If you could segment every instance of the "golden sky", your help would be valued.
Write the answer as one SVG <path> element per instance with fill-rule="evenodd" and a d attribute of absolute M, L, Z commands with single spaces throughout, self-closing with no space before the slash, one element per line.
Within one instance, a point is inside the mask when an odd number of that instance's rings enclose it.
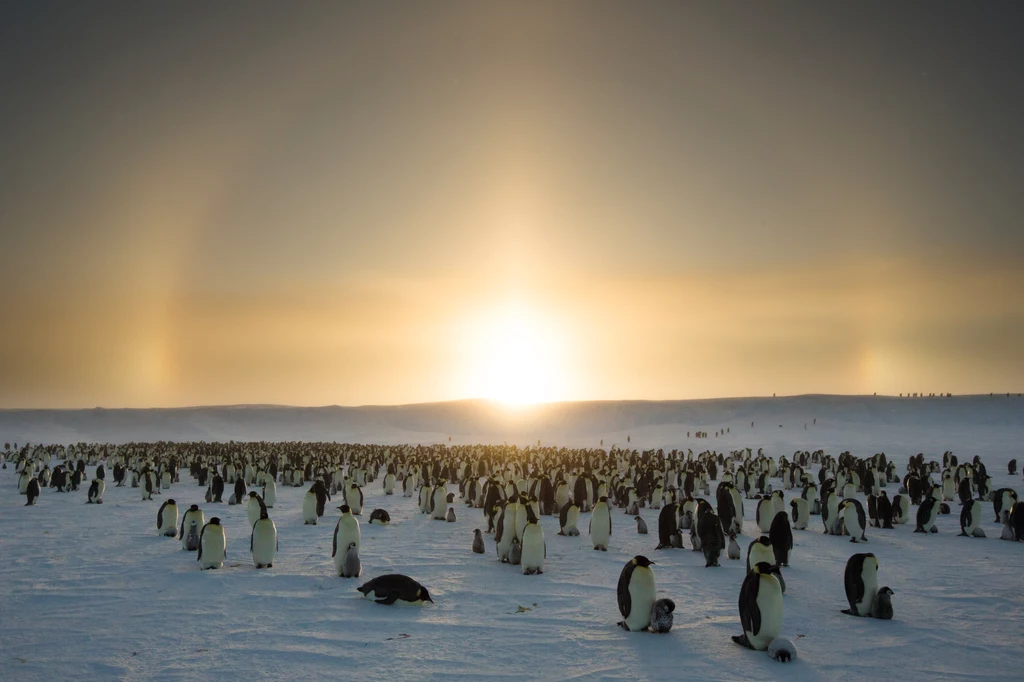
<path fill-rule="evenodd" d="M 0 320 L 0 407 L 176 406 L 205 404 L 386 404 L 487 397 L 511 401 L 643 398 L 656 399 L 778 394 L 1019 391 L 1024 382 L 1024 230 L 1021 226 L 1024 169 L 1022 12 L 1013 4 L 934 3 L 927 7 L 660 3 L 331 3 L 150 7 L 28 3 L 0 8 L 0 255 Z"/>

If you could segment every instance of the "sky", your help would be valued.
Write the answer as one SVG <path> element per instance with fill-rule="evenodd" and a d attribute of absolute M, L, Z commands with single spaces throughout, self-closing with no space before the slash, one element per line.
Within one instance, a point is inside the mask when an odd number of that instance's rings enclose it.
<path fill-rule="evenodd" d="M 805 2 L 55 3 L 30 1 L 0 4 L 0 408 L 145 407 L 257 403 L 312 405 L 396 404 L 482 397 L 511 403 L 554 400 L 671 399 L 806 393 L 999 392 L 1024 390 L 1024 40 L 1024 9 L 1019 2 Z"/>

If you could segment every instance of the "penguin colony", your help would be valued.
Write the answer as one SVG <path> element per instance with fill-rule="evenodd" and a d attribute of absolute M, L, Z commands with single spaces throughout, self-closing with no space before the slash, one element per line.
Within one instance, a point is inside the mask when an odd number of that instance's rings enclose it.
<path fill-rule="evenodd" d="M 766 652 L 783 663 L 797 656 L 792 642 L 780 636 L 786 587 L 783 571 L 794 558 L 794 531 L 807 531 L 813 515 L 821 518 L 824 534 L 846 537 L 854 544 L 869 543 L 869 528 L 887 532 L 914 521 L 914 533 L 937 533 L 936 516 L 950 512 L 949 502 L 959 502 L 961 537 L 984 538 L 985 503 L 990 503 L 1003 540 L 1024 542 L 1024 505 L 1013 488 L 994 489 L 980 457 L 961 464 L 952 452 L 944 453 L 941 463 L 911 456 L 901 477 L 883 452 L 867 458 L 803 451 L 774 459 L 750 448 L 725 454 L 709 451 L 568 450 L 551 448 L 341 445 L 321 443 L 163 443 L 153 444 L 6 447 L 1 459 L 14 465 L 19 492 L 26 496 L 26 506 L 38 505 L 43 489 L 61 493 L 78 492 L 87 482 L 86 466 L 96 466 L 85 503 L 102 505 L 108 466 L 115 486 L 138 488 L 143 502 L 179 483 L 182 469 L 203 489 L 207 504 L 220 504 L 229 485 L 228 505 L 246 504 L 250 553 L 257 569 L 272 568 L 278 547 L 278 531 L 269 513 L 277 501 L 277 486 L 309 487 L 302 499 L 303 523 L 317 526 L 334 496 L 342 498 L 332 536 L 332 557 L 338 577 L 355 579 L 362 574 L 360 524 L 366 487 L 382 476 L 382 493 L 416 498 L 419 511 L 430 519 L 455 522 L 454 497 L 447 486 L 457 484 L 461 502 L 480 513 L 487 530 L 473 530 L 472 553 L 486 554 L 485 533 L 492 534 L 498 561 L 520 567 L 524 575 L 543 575 L 548 548 L 539 516 L 558 516 L 559 536 L 579 536 L 580 513 L 591 513 L 587 528 L 593 550 L 606 551 L 613 543 L 613 509 L 632 517 L 638 534 L 648 533 L 642 510 L 658 511 L 658 551 L 685 548 L 684 531 L 689 531 L 690 549 L 704 553 L 705 567 L 717 567 L 723 550 L 730 559 L 740 559 L 745 500 L 749 500 L 760 536 L 747 543 L 745 576 L 738 587 L 741 633 L 732 638 L 739 645 Z M 624 565 L 616 588 L 622 627 L 629 631 L 669 632 L 676 603 L 657 594 L 652 559 L 639 554 Z M 195 552 L 201 569 L 221 569 L 228 555 L 227 534 L 218 516 L 208 519 L 196 503 L 182 513 L 170 497 L 156 509 L 156 535 L 176 538 L 184 551 Z M 872 552 L 853 553 L 846 564 L 843 582 L 850 616 L 893 619 L 892 588 L 878 586 L 879 561 Z M 386 574 L 367 581 L 357 591 L 380 604 L 433 602 L 427 588 L 406 575 Z M 387 510 L 374 509 L 368 522 L 386 525 L 392 520 Z M 890 499 L 887 485 L 896 483 L 899 491 Z M 787 509 L 783 490 L 793 491 Z M 1007 469 L 1016 476 L 1016 460 Z"/>

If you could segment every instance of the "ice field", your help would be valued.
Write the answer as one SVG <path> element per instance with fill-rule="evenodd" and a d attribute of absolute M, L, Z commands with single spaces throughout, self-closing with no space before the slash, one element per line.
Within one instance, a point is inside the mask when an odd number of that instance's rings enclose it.
<path fill-rule="evenodd" d="M 336 496 L 317 526 L 302 525 L 302 488 L 279 485 L 277 503 L 271 510 L 281 547 L 273 568 L 256 571 L 249 553 L 249 526 L 244 505 L 208 504 L 185 468 L 179 482 L 147 502 L 131 487 L 115 488 L 108 468 L 104 505 L 86 505 L 87 482 L 78 492 L 60 493 L 45 488 L 36 506 L 25 507 L 12 464 L 0 472 L 0 680 L 109 679 L 154 680 L 241 679 L 441 680 L 464 679 L 834 680 L 884 677 L 905 680 L 1013 680 L 1024 666 L 1024 543 L 1001 542 L 990 502 L 984 502 L 986 539 L 959 537 L 959 504 L 938 519 L 939 534 L 914 534 L 912 522 L 892 530 L 868 529 L 866 546 L 822 533 L 821 516 L 812 516 L 807 530 L 797 532 L 786 579 L 782 633 L 796 643 L 800 658 L 786 665 L 734 644 L 729 637 L 740 633 L 737 600 L 746 562 L 723 559 L 720 568 L 704 568 L 704 556 L 687 548 L 656 551 L 658 511 L 641 509 L 651 533 L 638 536 L 633 519 L 615 508 L 609 552 L 594 552 L 586 531 L 590 514 L 580 515 L 581 537 L 559 537 L 557 516 L 541 516 L 548 552 L 544 575 L 524 576 L 521 568 L 497 563 L 493 535 L 486 535 L 486 554 L 471 553 L 472 529 L 487 527 L 482 510 L 469 508 L 455 494 L 456 523 L 432 520 L 419 512 L 416 497 L 384 496 L 380 478 L 367 484 L 362 518 L 362 578 L 342 580 L 334 572 L 330 548 L 341 496 Z M 510 422 L 476 404 L 317 411 L 259 408 L 200 408 L 193 411 L 0 411 L 0 442 L 122 441 L 140 439 L 318 439 L 371 443 L 509 443 L 599 447 L 717 450 L 759 449 L 774 458 L 801 450 L 849 451 L 862 458 L 883 450 L 902 475 L 911 454 L 937 460 L 949 449 L 963 462 L 980 455 L 996 488 L 1011 487 L 1024 494 L 1024 478 L 1007 475 L 1007 460 L 1024 460 L 1024 398 L 905 399 L 813 397 L 672 403 L 601 403 L 543 408 Z M 675 625 L 669 634 L 631 633 L 617 627 L 616 583 L 623 564 L 638 553 L 654 559 L 658 593 L 676 601 Z M 183 512 L 192 502 L 222 520 L 229 540 L 225 569 L 200 572 L 195 555 L 156 531 L 156 509 L 171 496 Z M 879 583 L 895 590 L 893 621 L 847 617 L 842 571 L 849 555 L 866 550 L 879 557 Z M 407 573 L 429 588 L 436 603 L 419 608 L 381 606 L 362 599 L 355 588 L 375 575 Z M 742 550 L 757 535 L 753 501 L 746 500 Z M 374 507 L 390 511 L 390 526 L 367 524 Z M 726 430 L 722 436 L 696 439 L 693 432 Z"/>

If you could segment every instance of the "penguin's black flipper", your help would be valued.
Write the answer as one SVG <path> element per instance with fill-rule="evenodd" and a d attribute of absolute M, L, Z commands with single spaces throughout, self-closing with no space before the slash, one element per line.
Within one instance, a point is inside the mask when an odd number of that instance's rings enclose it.
<path fill-rule="evenodd" d="M 375 600 L 377 604 L 390 605 L 395 603 L 398 599 L 398 595 L 394 593 L 390 593 L 386 598 L 380 599 Z"/>
<path fill-rule="evenodd" d="M 745 634 L 737 636 L 732 636 L 732 640 L 737 644 L 751 649 L 753 648 L 749 642 L 746 635 Z"/>

